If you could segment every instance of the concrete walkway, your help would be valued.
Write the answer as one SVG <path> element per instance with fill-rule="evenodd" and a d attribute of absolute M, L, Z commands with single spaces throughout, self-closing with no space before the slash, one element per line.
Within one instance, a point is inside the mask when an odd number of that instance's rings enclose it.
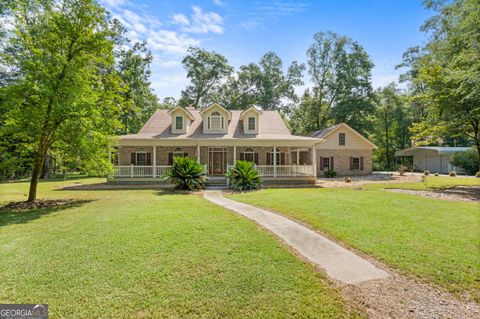
<path fill-rule="evenodd" d="M 329 277 L 347 284 L 357 284 L 368 280 L 388 278 L 388 274 L 361 257 L 302 225 L 287 218 L 271 212 L 249 205 L 237 202 L 223 197 L 222 191 L 216 190 L 205 190 L 204 197 L 208 200 L 214 203 L 236 212 L 256 222 L 269 230 L 279 237 L 310 261 L 324 269 Z"/>

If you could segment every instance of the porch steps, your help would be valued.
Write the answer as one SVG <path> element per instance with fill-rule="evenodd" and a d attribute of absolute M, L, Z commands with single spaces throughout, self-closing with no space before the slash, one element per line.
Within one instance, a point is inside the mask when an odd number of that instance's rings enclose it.
<path fill-rule="evenodd" d="M 227 186 L 227 181 L 226 177 L 222 176 L 210 176 L 206 182 L 206 186 Z"/>

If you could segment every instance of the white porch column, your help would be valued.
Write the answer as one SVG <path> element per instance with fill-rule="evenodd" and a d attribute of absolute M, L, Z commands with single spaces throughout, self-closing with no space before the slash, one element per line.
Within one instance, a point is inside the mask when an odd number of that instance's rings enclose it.
<path fill-rule="evenodd" d="M 197 163 L 198 161 L 200 164 L 200 147 L 197 143 L 196 152 Z"/>
<path fill-rule="evenodd" d="M 300 165 L 299 162 L 299 157 L 300 159 L 299 154 L 299 148 L 297 148 L 296 151 L 296 164 L 299 165 Z"/>
<path fill-rule="evenodd" d="M 273 151 L 273 166 L 274 170 L 273 175 L 275 178 L 277 174 L 276 160 L 277 150 L 276 146 L 274 146 Z"/>
<path fill-rule="evenodd" d="M 236 163 L 236 145 L 234 145 L 233 148 L 233 165 L 237 164 Z"/>
<path fill-rule="evenodd" d="M 152 160 L 153 166 L 153 178 L 156 178 L 156 145 L 154 145 L 153 148 L 152 157 L 153 155 L 153 162 Z"/>
<path fill-rule="evenodd" d="M 312 149 L 312 159 L 313 171 L 314 177 L 317 177 L 317 173 L 316 158 L 316 146 L 313 146 Z"/>

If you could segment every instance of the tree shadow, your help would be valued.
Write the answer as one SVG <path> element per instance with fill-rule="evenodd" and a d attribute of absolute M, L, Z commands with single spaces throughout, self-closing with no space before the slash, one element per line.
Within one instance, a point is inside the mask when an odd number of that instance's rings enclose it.
<path fill-rule="evenodd" d="M 71 181 L 88 179 L 93 178 L 102 178 L 102 176 L 92 176 L 81 175 L 77 176 L 68 176 L 65 178 L 60 176 L 56 177 L 52 177 L 41 179 L 39 179 L 38 183 L 56 182 Z M 6 184 L 25 183 L 29 183 L 31 179 L 29 178 L 24 178 L 20 179 L 14 180 L 9 180 L 1 182 L 0 184 Z"/>
<path fill-rule="evenodd" d="M 39 200 L 33 205 L 26 202 L 12 202 L 0 208 L 0 227 L 16 224 L 23 224 L 28 223 L 43 216 L 71 208 L 79 207 L 85 204 L 94 201 L 92 200 L 74 200 L 70 199 L 68 200 Z"/>

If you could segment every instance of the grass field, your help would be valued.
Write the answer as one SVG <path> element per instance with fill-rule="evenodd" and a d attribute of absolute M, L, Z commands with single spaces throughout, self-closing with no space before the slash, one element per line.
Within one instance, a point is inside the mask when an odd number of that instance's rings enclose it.
<path fill-rule="evenodd" d="M 310 265 L 301 261 L 274 238 L 251 222 L 208 202 L 196 195 L 185 195 L 153 190 L 119 191 L 64 191 L 57 188 L 73 181 L 40 183 L 39 198 L 68 198 L 80 200 L 66 208 L 19 211 L 0 209 L 0 303 L 48 303 L 51 317 L 80 318 L 289 318 L 335 318 L 360 316 L 348 310 L 338 292 L 330 287 L 326 279 Z M 25 183 L 0 183 L 0 202 L 24 200 L 29 186 Z M 79 178 L 78 182 L 87 183 L 99 180 Z"/>
<path fill-rule="evenodd" d="M 427 177 L 425 183 L 399 184 L 372 184 L 356 189 L 339 188 L 279 189 L 270 189 L 250 193 L 230 195 L 233 199 L 276 211 L 307 224 L 352 247 L 369 254 L 403 271 L 431 281 L 456 293 L 471 293 L 473 299 L 480 301 L 480 203 L 454 202 L 428 198 L 411 195 L 387 192 L 382 188 L 413 188 L 422 189 L 447 187 L 464 184 L 479 185 L 480 179 L 469 178 L 435 177 Z"/>

